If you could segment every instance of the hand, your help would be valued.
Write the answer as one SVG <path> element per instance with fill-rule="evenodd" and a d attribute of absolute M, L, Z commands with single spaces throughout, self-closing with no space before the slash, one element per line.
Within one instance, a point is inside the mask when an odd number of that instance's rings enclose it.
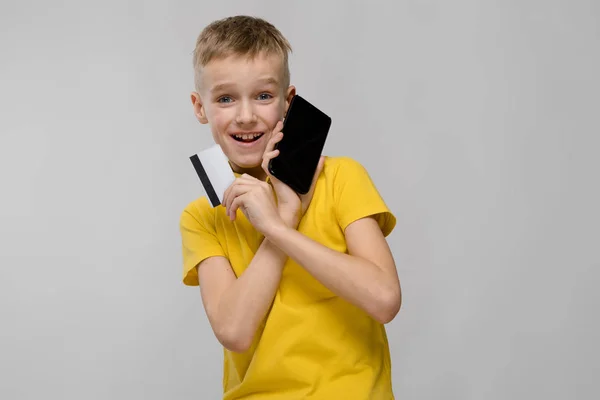
<path fill-rule="evenodd" d="M 277 210 L 271 186 L 266 182 L 261 181 L 247 174 L 243 174 L 233 182 L 231 186 L 225 191 L 223 201 L 227 214 L 232 221 L 235 219 L 238 207 L 242 211 L 251 224 L 260 232 L 264 234 L 266 229 L 284 223 Z"/>
<path fill-rule="evenodd" d="M 279 155 L 279 150 L 274 150 L 275 144 L 282 140 L 284 134 L 281 130 L 284 124 L 279 120 L 267 145 L 263 157 L 262 168 L 269 177 L 273 185 L 277 197 L 279 214 L 283 218 L 287 225 L 295 229 L 308 208 L 313 196 L 317 180 L 323 168 L 325 158 L 321 155 L 313 180 L 311 187 L 308 193 L 304 195 L 300 195 L 284 183 L 271 174 L 268 167 L 270 160 Z"/>

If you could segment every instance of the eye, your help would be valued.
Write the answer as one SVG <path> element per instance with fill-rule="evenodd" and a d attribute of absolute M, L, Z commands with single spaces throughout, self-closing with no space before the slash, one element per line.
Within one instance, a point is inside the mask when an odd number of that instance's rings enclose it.
<path fill-rule="evenodd" d="M 231 103 L 233 101 L 231 97 L 227 96 L 222 96 L 216 101 L 219 103 Z"/>
<path fill-rule="evenodd" d="M 273 98 L 273 96 L 267 93 L 263 93 L 258 96 L 259 101 L 260 100 L 268 100 L 272 98 Z"/>

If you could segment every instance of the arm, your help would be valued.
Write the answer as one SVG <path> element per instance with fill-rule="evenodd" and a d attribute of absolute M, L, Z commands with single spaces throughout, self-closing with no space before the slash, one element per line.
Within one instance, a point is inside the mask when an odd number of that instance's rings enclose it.
<path fill-rule="evenodd" d="M 401 303 L 401 289 L 394 261 L 388 245 L 375 219 L 366 217 L 349 224 L 345 232 L 349 255 L 331 249 L 282 224 L 277 224 L 265 232 L 265 236 L 291 258 L 301 265 L 313 276 L 334 293 L 360 308 L 381 323 L 389 323 L 399 311 Z"/>
<path fill-rule="evenodd" d="M 258 326 L 264 318 L 272 302 L 280 282 L 283 266 L 288 256 L 267 239 L 265 239 L 247 268 L 241 276 L 237 279 L 226 257 L 212 257 L 201 262 L 197 268 L 203 302 L 210 323 L 216 336 L 223 346 L 232 351 L 241 352 L 246 351 L 251 345 Z M 237 207 L 241 206 L 246 216 L 255 227 L 268 226 L 275 223 L 280 223 L 292 229 L 297 226 L 300 216 L 298 211 L 305 212 L 314 191 L 314 184 L 308 194 L 300 198 L 292 191 L 285 192 L 286 186 L 274 180 L 279 206 L 275 206 L 271 187 L 265 182 L 245 174 L 239 178 L 225 191 L 223 202 L 231 219 L 235 219 Z M 270 139 L 261 165 L 268 171 L 268 161 L 279 152 L 273 150 L 274 143 L 281 139 L 281 134 Z M 319 174 L 324 164 L 320 161 L 315 176 Z M 282 124 L 278 122 L 277 129 L 281 129 Z"/>
<path fill-rule="evenodd" d="M 245 352 L 251 345 L 256 331 L 272 302 L 280 281 L 282 269 L 287 256 L 270 242 L 265 239 L 245 271 L 238 279 L 236 277 L 227 259 L 223 257 L 211 257 L 201 262 L 197 268 L 201 291 L 202 300 L 210 323 L 215 335 L 221 344 L 228 349 L 235 352 Z"/>

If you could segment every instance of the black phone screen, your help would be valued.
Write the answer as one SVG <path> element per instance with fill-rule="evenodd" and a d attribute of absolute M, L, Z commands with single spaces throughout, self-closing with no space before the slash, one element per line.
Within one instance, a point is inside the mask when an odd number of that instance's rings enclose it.
<path fill-rule="evenodd" d="M 276 146 L 280 154 L 269 162 L 269 170 L 271 174 L 289 186 L 299 194 L 306 194 L 310 189 L 312 182 L 331 124 L 331 118 L 300 96 L 296 94 L 292 99 L 282 129 L 284 135 L 282 139 Z"/>

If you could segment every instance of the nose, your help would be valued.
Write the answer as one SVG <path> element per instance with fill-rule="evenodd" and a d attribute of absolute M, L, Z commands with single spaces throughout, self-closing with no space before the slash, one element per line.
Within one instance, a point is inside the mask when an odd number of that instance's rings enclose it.
<path fill-rule="evenodd" d="M 256 122 L 257 119 L 252 106 L 249 101 L 243 101 L 240 107 L 238 114 L 236 118 L 236 122 L 241 125 L 250 124 Z"/>

